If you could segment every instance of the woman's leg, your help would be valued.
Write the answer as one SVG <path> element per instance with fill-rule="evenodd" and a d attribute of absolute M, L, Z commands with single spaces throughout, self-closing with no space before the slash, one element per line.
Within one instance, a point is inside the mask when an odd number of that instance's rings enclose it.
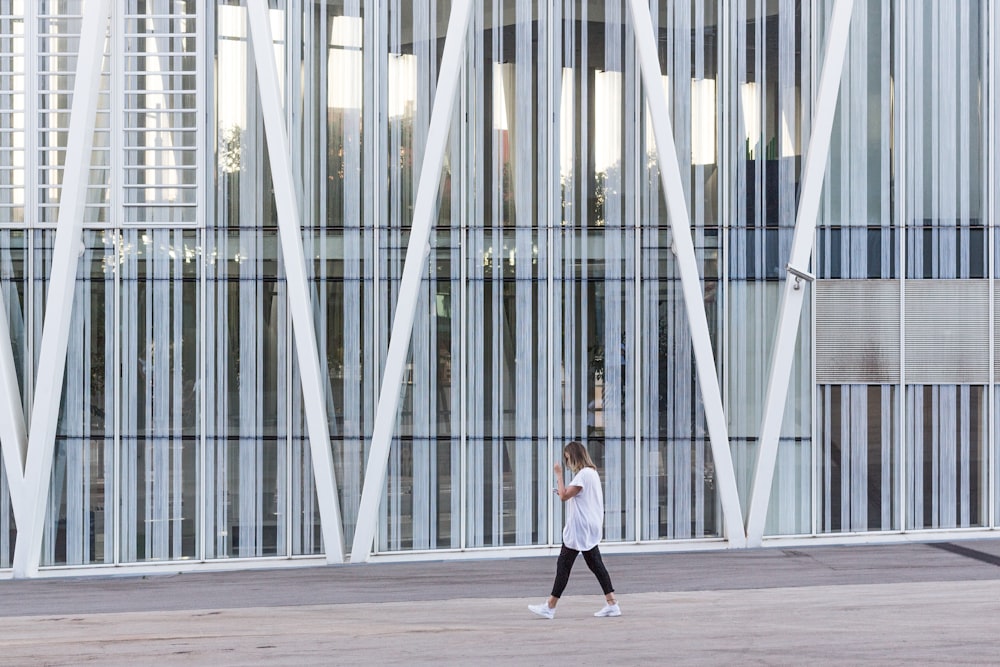
<path fill-rule="evenodd" d="M 609 604 L 615 604 L 614 589 L 608 572 L 603 562 L 598 546 L 596 546 L 590 550 L 584 552 L 584 558 L 590 570 L 594 573 L 598 580 Z"/>
<path fill-rule="evenodd" d="M 550 607 L 555 607 L 567 584 L 573 565 L 580 552 L 562 545 L 559 557 L 558 556 L 556 576 L 548 603 Z"/>

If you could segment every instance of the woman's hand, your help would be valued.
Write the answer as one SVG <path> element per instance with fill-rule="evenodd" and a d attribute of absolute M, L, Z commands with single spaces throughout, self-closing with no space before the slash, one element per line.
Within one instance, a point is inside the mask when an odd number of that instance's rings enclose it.
<path fill-rule="evenodd" d="M 577 495 L 583 488 L 579 486 L 573 486 L 567 487 L 564 485 L 563 472 L 563 466 L 557 461 L 552 468 L 556 476 L 556 481 L 557 487 L 554 491 L 563 502 Z"/>

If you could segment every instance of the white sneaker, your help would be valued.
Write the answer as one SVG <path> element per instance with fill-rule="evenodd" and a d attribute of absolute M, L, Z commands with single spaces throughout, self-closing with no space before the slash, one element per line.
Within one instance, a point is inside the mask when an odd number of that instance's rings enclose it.
<path fill-rule="evenodd" d="M 617 602 L 613 604 L 607 604 L 599 611 L 594 614 L 595 617 L 616 617 L 621 615 L 621 611 Z"/>
<path fill-rule="evenodd" d="M 528 605 L 529 610 L 537 615 L 547 619 L 553 619 L 555 614 L 555 609 L 548 606 L 547 602 L 543 602 L 542 604 L 534 605 Z"/>

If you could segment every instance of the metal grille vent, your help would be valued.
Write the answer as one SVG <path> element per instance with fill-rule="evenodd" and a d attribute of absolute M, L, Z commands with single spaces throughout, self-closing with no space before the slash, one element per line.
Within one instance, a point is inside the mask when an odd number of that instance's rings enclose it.
<path fill-rule="evenodd" d="M 815 284 L 816 294 L 816 375 L 818 384 L 877 384 L 898 382 L 900 370 L 900 311 L 899 280 L 817 280 Z"/>
<path fill-rule="evenodd" d="M 989 357 L 989 281 L 964 279 L 960 280 L 907 280 L 905 298 L 906 382 L 923 384 L 944 383 L 988 383 Z"/>

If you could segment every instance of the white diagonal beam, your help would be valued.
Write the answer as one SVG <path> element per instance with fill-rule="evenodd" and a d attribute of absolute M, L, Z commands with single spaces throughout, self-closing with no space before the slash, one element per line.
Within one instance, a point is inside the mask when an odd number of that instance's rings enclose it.
<path fill-rule="evenodd" d="M 9 324 L 1 293 L 0 295 L 0 446 L 7 473 L 12 508 L 16 523 L 23 510 L 23 473 L 27 447 L 27 433 L 20 400 L 20 395 L 10 336 Z"/>
<path fill-rule="evenodd" d="M 69 332 L 82 238 L 82 230 L 98 101 L 106 31 L 110 14 L 110 0 L 87 0 L 83 6 L 80 46 L 77 62 L 57 224 L 31 415 L 23 482 L 24 490 L 21 515 L 15 515 L 17 534 L 12 575 L 19 578 L 34 576 L 38 570 L 57 425 L 61 400 Z M 20 473 L 7 468 L 9 479 Z"/>
<path fill-rule="evenodd" d="M 690 223 L 665 96 L 662 88 L 660 67 L 656 49 L 656 42 L 647 0 L 629 0 L 642 79 L 656 146 L 661 179 L 670 221 L 689 324 L 699 383 L 702 394 L 727 538 L 732 547 L 742 547 L 745 543 L 744 525 L 728 437 L 726 421 L 707 319 L 704 298 L 690 230 Z"/>
<path fill-rule="evenodd" d="M 269 18 L 268 0 L 250 0 L 247 5 L 251 39 L 256 67 L 278 217 L 278 224 L 285 267 L 289 307 L 292 317 L 293 331 L 298 358 L 314 476 L 327 559 L 327 563 L 342 563 L 344 559 L 343 533 L 325 402 L 324 384 L 320 370 L 323 366 L 318 351 L 302 238 L 301 220 L 286 129 Z"/>
<path fill-rule="evenodd" d="M 762 541 L 771 491 L 774 470 L 805 290 L 801 288 L 800 280 L 812 280 L 807 271 L 811 256 L 821 191 L 827 163 L 832 128 L 837 102 L 854 0 L 837 0 L 832 14 L 817 95 L 811 136 L 805 159 L 797 218 L 780 309 L 759 439 L 759 449 L 747 523 L 749 546 L 759 546 Z"/>
<path fill-rule="evenodd" d="M 422 275 L 430 249 L 429 240 L 435 201 L 438 194 L 444 154 L 464 55 L 465 38 L 470 20 L 472 5 L 471 0 L 456 0 L 452 6 L 430 120 L 425 151 L 414 206 L 413 218 L 393 322 L 385 368 L 375 415 L 375 422 L 351 555 L 351 562 L 367 562 L 372 548 L 387 467 L 390 442 L 396 422 L 403 373 L 411 338 Z"/>

